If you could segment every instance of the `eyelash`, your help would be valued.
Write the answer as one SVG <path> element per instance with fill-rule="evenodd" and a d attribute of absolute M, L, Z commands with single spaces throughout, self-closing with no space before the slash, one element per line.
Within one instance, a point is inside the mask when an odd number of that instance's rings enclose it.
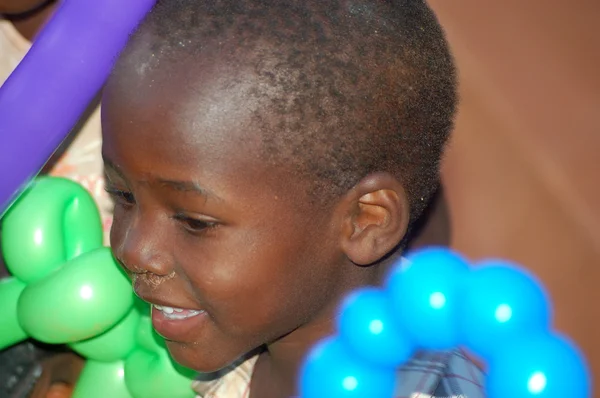
<path fill-rule="evenodd" d="M 109 186 L 105 186 L 105 190 L 114 200 L 118 204 L 129 206 L 135 204 L 135 199 L 132 193 L 127 191 L 120 190 Z"/>
<path fill-rule="evenodd" d="M 203 233 L 211 229 L 217 227 L 218 223 L 200 220 L 193 218 L 188 217 L 183 214 L 176 214 L 173 218 L 178 221 L 182 223 L 185 229 L 189 232 L 195 234 Z"/>
<path fill-rule="evenodd" d="M 204 221 L 188 217 L 180 213 L 173 216 L 173 218 L 183 224 L 184 228 L 190 233 L 197 234 L 202 233 L 217 226 L 218 224 L 214 222 Z M 109 186 L 105 186 L 105 190 L 114 200 L 118 204 L 124 206 L 131 206 L 135 204 L 135 199 L 131 192 L 120 190 Z"/>

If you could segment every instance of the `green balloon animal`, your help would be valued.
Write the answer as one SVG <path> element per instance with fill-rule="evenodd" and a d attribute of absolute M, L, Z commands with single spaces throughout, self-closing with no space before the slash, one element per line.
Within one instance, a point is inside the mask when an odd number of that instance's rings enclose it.
<path fill-rule="evenodd" d="M 149 306 L 133 295 L 130 282 L 115 261 L 109 248 L 103 246 L 101 221 L 98 209 L 91 195 L 80 185 L 67 179 L 52 177 L 39 177 L 2 218 L 1 248 L 11 277 L 0 281 L 0 316 L 3 322 L 0 326 L 0 350 L 30 338 L 49 344 L 66 344 L 88 360 L 74 390 L 74 398 L 187 398 L 195 395 L 191 388 L 194 372 L 174 364 L 169 355 L 163 339 L 154 332 L 151 324 Z"/>

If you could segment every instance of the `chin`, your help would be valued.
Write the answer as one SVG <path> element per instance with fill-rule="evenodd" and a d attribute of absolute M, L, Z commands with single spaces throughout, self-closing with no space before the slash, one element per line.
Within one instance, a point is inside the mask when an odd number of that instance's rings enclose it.
<path fill-rule="evenodd" d="M 237 362 L 243 355 L 231 357 L 225 357 L 222 352 L 210 352 L 203 350 L 196 344 L 182 343 L 167 341 L 166 344 L 171 357 L 180 365 L 201 373 L 215 373 Z"/>

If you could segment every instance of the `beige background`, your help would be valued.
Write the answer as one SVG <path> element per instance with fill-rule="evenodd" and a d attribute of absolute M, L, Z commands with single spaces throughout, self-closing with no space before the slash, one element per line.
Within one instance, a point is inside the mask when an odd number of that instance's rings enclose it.
<path fill-rule="evenodd" d="M 460 69 L 462 102 L 457 122 L 455 138 L 444 165 L 444 180 L 453 226 L 453 246 L 475 259 L 492 256 L 500 256 L 517 261 L 536 273 L 549 290 L 555 303 L 557 328 L 572 336 L 588 356 L 594 374 L 600 375 L 600 352 L 598 316 L 600 268 L 600 52 L 600 2 L 596 0 L 557 1 L 521 0 L 490 1 L 460 0 L 430 0 L 446 30 Z"/>

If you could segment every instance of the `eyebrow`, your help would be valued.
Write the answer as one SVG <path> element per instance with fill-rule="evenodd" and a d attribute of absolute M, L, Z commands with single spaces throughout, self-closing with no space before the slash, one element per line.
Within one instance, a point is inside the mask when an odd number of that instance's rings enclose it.
<path fill-rule="evenodd" d="M 195 182 L 189 181 L 183 181 L 163 179 L 156 180 L 162 185 L 177 191 L 186 193 L 188 192 L 195 193 L 199 194 L 203 196 L 212 198 L 219 199 L 215 194 L 203 187 L 199 184 Z"/>
<path fill-rule="evenodd" d="M 187 193 L 188 192 L 199 194 L 207 198 L 222 200 L 218 196 L 209 190 L 201 186 L 199 183 L 191 181 L 186 181 L 163 179 L 157 179 L 157 182 L 166 187 L 172 189 L 176 191 Z M 121 170 L 111 160 L 104 156 L 103 155 L 103 160 L 105 165 L 124 179 L 125 178 Z"/>

